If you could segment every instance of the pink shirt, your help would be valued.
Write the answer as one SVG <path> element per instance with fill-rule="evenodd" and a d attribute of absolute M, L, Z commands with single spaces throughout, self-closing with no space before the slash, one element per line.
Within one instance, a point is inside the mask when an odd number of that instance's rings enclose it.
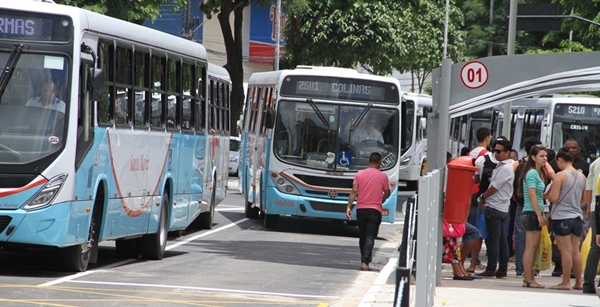
<path fill-rule="evenodd" d="M 353 184 L 358 184 L 358 192 L 357 209 L 375 209 L 382 213 L 383 192 L 389 189 L 389 182 L 387 176 L 382 172 L 374 168 L 370 167 L 360 171 L 358 171 L 354 179 Z"/>

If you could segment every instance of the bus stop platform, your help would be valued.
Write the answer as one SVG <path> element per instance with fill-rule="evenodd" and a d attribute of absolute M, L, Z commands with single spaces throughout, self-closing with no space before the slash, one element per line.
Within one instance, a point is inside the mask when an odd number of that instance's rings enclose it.
<path fill-rule="evenodd" d="M 442 275 L 441 286 L 436 288 L 433 306 L 478 307 L 528 307 L 533 306 L 574 307 L 585 307 L 600 306 L 600 298 L 593 294 L 583 294 L 581 290 L 552 290 L 548 288 L 561 282 L 561 277 L 551 277 L 552 269 L 541 272 L 541 276 L 536 278 L 539 283 L 546 286 L 546 289 L 522 288 L 522 276 L 517 277 L 514 270 L 509 270 L 507 279 L 485 278 L 468 281 L 453 280 L 452 270 L 450 264 L 442 264 Z M 382 269 L 377 278 L 358 306 L 363 307 L 384 307 L 394 306 L 394 299 L 396 284 L 396 267 L 398 254 L 392 254 L 387 265 Z M 415 286 L 413 283 L 410 290 L 410 306 L 415 307 Z M 481 253 L 481 262 L 486 264 L 485 243 Z M 509 267 L 514 266 L 514 262 L 509 262 Z"/>

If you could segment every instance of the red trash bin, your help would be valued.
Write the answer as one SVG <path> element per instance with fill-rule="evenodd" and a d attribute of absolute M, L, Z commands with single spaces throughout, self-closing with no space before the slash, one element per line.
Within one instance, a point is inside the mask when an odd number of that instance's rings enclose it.
<path fill-rule="evenodd" d="M 451 162 L 447 164 L 447 178 L 443 217 L 448 223 L 466 223 L 468 218 L 470 208 L 472 187 L 473 185 L 473 177 L 478 168 L 474 164 L 474 159 L 467 156 L 463 156 L 452 160 Z"/>

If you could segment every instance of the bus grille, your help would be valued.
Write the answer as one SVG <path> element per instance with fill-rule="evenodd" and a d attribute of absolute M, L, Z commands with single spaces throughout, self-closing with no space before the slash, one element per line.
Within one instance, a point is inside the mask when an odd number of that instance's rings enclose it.
<path fill-rule="evenodd" d="M 327 191 L 323 191 L 307 190 L 306 193 L 321 196 L 325 196 L 330 197 L 329 192 Z M 341 197 L 348 198 L 350 194 L 350 193 L 339 192 L 338 194 L 337 192 L 337 197 Z"/>
<path fill-rule="evenodd" d="M 326 177 L 320 177 L 294 174 L 294 176 L 298 178 L 304 182 L 310 185 L 326 187 L 339 188 L 347 188 L 352 189 L 353 179 L 346 179 Z"/>
<path fill-rule="evenodd" d="M 346 212 L 346 205 L 344 204 L 327 203 L 323 202 L 311 201 L 310 202 L 311 207 L 315 210 L 321 211 L 336 212 Z"/>
<path fill-rule="evenodd" d="M 21 174 L 2 174 L 4 175 L 0 175 L 0 188 L 17 188 L 24 187 L 35 179 L 35 175 L 31 175 L 29 174 L 25 175 Z"/>
<path fill-rule="evenodd" d="M 10 223 L 12 219 L 12 217 L 8 216 L 0 216 L 0 232 L 1 234 Z"/>

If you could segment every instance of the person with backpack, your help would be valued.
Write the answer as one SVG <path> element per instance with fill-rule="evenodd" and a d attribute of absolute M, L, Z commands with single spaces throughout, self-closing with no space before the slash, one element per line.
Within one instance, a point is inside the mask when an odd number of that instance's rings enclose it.
<path fill-rule="evenodd" d="M 513 191 L 514 171 L 511 166 L 513 161 L 510 157 L 510 151 L 512 148 L 512 144 L 506 137 L 502 136 L 497 138 L 493 149 L 495 157 L 498 163 L 492 174 L 488 188 L 479 197 L 480 206 L 484 213 L 487 230 L 486 244 L 488 255 L 488 262 L 485 271 L 476 275 L 483 277 L 507 278 L 507 271 L 509 254 L 508 250 L 507 231 L 505 224 L 508 217 L 509 206 Z"/>

